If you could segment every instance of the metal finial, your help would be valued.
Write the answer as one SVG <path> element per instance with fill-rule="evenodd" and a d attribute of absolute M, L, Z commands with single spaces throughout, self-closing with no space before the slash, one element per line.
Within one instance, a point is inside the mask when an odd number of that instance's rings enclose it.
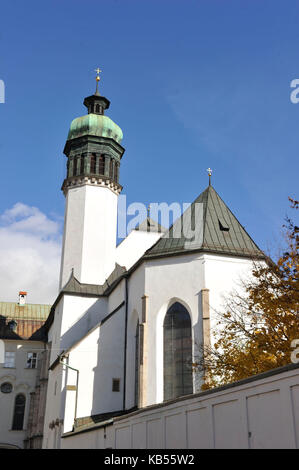
<path fill-rule="evenodd" d="M 209 178 L 209 185 L 211 185 L 211 179 L 212 171 L 214 171 L 210 168 L 209 167 L 206 171 L 208 172 Z"/>
<path fill-rule="evenodd" d="M 100 80 L 100 73 L 102 72 L 99 67 L 96 69 L 95 70 L 96 74 L 97 72 L 96 81 L 96 90 L 95 94 L 99 94 L 98 89 L 98 84 Z"/>
<path fill-rule="evenodd" d="M 147 208 L 147 216 L 149 219 L 150 215 L 150 203 Z"/>

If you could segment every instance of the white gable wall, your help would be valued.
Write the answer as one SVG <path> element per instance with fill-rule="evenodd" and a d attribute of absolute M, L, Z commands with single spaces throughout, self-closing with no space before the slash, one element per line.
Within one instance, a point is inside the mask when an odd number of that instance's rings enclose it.
<path fill-rule="evenodd" d="M 162 234 L 158 232 L 149 232 L 138 230 L 132 230 L 126 238 L 117 246 L 116 251 L 116 261 L 120 266 L 125 266 L 127 270 L 131 268 L 152 245 L 160 238 Z"/>
<path fill-rule="evenodd" d="M 230 292 L 239 280 L 240 276 L 244 277 L 250 273 L 252 268 L 252 261 L 241 258 L 201 254 L 191 254 L 181 256 L 162 258 L 146 262 L 145 273 L 145 293 L 148 297 L 149 310 L 148 315 L 148 360 L 147 405 L 163 402 L 163 323 L 166 312 L 170 305 L 176 301 L 181 302 L 190 313 L 194 346 L 193 354 L 197 355 L 196 345 L 200 344 L 202 336 L 202 315 L 200 297 L 201 289 L 210 289 L 210 311 L 212 327 L 215 322 L 215 311 L 219 311 L 223 304 L 223 295 Z M 201 384 L 199 374 L 194 375 L 194 391 L 198 390 Z"/>
<path fill-rule="evenodd" d="M 145 292 L 148 297 L 148 348 L 150 351 L 148 362 L 147 395 L 147 405 L 158 403 L 163 401 L 163 324 L 165 315 L 170 305 L 177 301 L 181 302 L 187 309 L 190 314 L 194 340 L 200 336 L 201 326 L 198 322 L 198 308 L 200 290 L 205 287 L 204 278 L 204 270 L 203 266 L 204 260 L 203 255 L 197 254 L 187 255 L 157 259 L 152 261 L 147 261 L 145 271 Z"/>
<path fill-rule="evenodd" d="M 218 313 L 225 312 L 225 299 L 234 291 L 246 295 L 242 286 L 242 281 L 252 279 L 252 275 L 253 261 L 245 258 L 231 257 L 216 255 L 205 255 L 205 272 L 206 286 L 209 290 L 211 328 L 213 329 L 219 319 L 220 319 Z M 212 342 L 215 338 L 212 330 L 211 334 Z"/>

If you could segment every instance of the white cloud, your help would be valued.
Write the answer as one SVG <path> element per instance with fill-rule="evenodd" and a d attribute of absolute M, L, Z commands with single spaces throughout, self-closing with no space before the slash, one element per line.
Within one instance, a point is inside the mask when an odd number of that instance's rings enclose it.
<path fill-rule="evenodd" d="M 28 206 L 19 202 L 0 216 L 0 301 L 17 301 L 19 291 L 24 290 L 28 292 L 27 303 L 53 303 L 58 293 L 58 287 L 61 249 L 61 227 L 59 222 L 51 219 L 37 208 Z"/>

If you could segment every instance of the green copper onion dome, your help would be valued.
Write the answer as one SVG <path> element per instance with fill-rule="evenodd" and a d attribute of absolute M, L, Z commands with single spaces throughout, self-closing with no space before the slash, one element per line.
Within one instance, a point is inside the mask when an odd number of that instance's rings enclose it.
<path fill-rule="evenodd" d="M 123 137 L 122 129 L 107 116 L 104 115 L 104 111 L 109 108 L 110 102 L 108 99 L 100 95 L 97 90 L 95 94 L 87 97 L 84 100 L 84 104 L 88 110 L 88 114 L 77 118 L 72 121 L 67 139 L 68 141 L 73 139 L 87 135 L 110 138 L 114 139 L 119 145 Z"/>
<path fill-rule="evenodd" d="M 101 137 L 105 137 L 114 139 L 118 143 L 120 143 L 123 137 L 123 133 L 120 127 L 115 123 L 107 116 L 103 114 L 95 114 L 91 113 L 84 116 L 76 118 L 72 121 L 68 135 L 67 140 L 69 140 L 86 135 L 91 135 Z"/>

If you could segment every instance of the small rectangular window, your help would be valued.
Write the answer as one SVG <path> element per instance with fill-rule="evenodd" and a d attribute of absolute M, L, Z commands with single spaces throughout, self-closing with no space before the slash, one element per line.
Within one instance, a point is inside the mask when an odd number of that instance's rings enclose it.
<path fill-rule="evenodd" d="M 119 392 L 120 390 L 120 379 L 118 378 L 113 378 L 112 381 L 112 391 L 115 392 Z"/>
<path fill-rule="evenodd" d="M 5 352 L 5 360 L 4 367 L 10 368 L 14 368 L 15 366 L 15 352 Z"/>
<path fill-rule="evenodd" d="M 37 353 L 32 352 L 28 352 L 30 353 L 27 353 L 27 363 L 26 367 L 28 368 L 35 369 L 37 366 Z"/>

